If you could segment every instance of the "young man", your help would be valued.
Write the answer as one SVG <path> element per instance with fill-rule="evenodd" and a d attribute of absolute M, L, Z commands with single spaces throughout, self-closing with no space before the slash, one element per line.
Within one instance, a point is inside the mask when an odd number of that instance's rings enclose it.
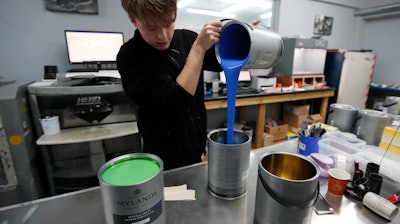
<path fill-rule="evenodd" d="M 203 70 L 216 71 L 222 71 L 216 58 L 213 45 L 218 42 L 222 26 L 221 21 L 213 21 L 205 24 L 199 34 L 186 30 L 175 30 L 174 26 L 177 10 L 177 0 L 121 0 L 122 6 L 128 14 L 130 20 L 136 28 L 133 38 L 122 46 L 117 57 L 117 64 L 125 92 L 134 102 L 138 107 L 137 119 L 139 131 L 143 139 L 143 148 L 144 152 L 155 154 L 162 159 L 166 170 L 195 163 L 201 162 L 201 155 L 205 152 L 206 140 L 206 110 L 204 104 Z"/>

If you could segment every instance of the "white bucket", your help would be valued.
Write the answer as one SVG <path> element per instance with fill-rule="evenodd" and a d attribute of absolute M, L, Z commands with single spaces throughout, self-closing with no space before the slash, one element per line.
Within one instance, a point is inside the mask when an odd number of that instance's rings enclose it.
<path fill-rule="evenodd" d="M 265 28 L 259 26 L 255 26 L 235 20 L 228 19 L 222 20 L 223 24 L 220 40 L 215 46 L 216 56 L 220 63 L 222 59 L 243 59 L 248 57 L 248 61 L 241 69 L 268 69 L 275 65 L 279 60 L 283 52 L 283 41 L 280 35 L 270 31 Z"/>
<path fill-rule="evenodd" d="M 45 135 L 53 135 L 59 133 L 60 131 L 59 117 L 57 116 L 47 116 L 41 119 L 40 120 L 40 121 L 43 131 Z"/>

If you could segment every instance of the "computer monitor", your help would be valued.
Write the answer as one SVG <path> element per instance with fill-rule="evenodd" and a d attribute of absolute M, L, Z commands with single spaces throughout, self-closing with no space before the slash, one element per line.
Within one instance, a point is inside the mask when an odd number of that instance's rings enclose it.
<path fill-rule="evenodd" d="M 248 70 L 243 70 L 241 71 L 240 71 L 238 79 L 238 87 L 246 87 L 251 85 L 251 78 L 250 71 Z M 220 81 L 221 83 L 226 84 L 226 79 L 225 74 L 223 71 L 219 73 Z"/>
<path fill-rule="evenodd" d="M 99 67 L 101 63 L 115 63 L 117 54 L 120 48 L 124 42 L 124 37 L 122 32 L 89 31 L 77 30 L 65 30 L 65 36 L 68 55 L 69 63 L 72 64 L 98 64 Z"/>

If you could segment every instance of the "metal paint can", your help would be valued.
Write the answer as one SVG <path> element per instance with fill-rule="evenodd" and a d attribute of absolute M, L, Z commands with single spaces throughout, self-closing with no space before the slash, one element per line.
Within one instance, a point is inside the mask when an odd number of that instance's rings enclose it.
<path fill-rule="evenodd" d="M 302 155 L 285 152 L 270 152 L 262 155 L 258 166 L 258 176 L 254 219 L 254 223 L 260 224 L 263 223 L 298 223 L 305 224 L 310 223 L 312 215 L 313 206 L 318 198 L 319 190 L 319 179 L 320 171 L 317 165 L 313 161 Z"/>
<path fill-rule="evenodd" d="M 226 144 L 227 132 L 227 128 L 219 129 L 211 131 L 208 135 L 208 189 L 214 196 L 226 199 L 234 199 L 243 195 L 246 191 L 246 187 L 250 157 L 251 143 L 251 137 L 246 132 L 239 130 L 234 130 L 233 144 Z"/>
<path fill-rule="evenodd" d="M 359 111 L 359 118 L 356 123 L 354 131 L 358 138 L 362 139 L 366 141 L 368 145 L 373 145 L 378 146 L 385 127 L 391 125 L 394 119 L 394 115 L 379 111 L 365 109 Z"/>
<path fill-rule="evenodd" d="M 353 132 L 355 124 L 357 120 L 358 114 L 359 109 L 353 106 L 344 104 L 331 104 L 330 107 L 328 114 L 327 124 L 334 126 L 339 128 L 340 131 L 345 132 Z"/>
<path fill-rule="evenodd" d="M 384 107 L 388 108 L 387 109 L 387 113 L 395 115 L 400 115 L 400 97 L 398 96 L 387 96 L 385 99 L 384 103 Z"/>
<path fill-rule="evenodd" d="M 221 63 L 221 59 L 244 59 L 248 56 L 248 61 L 241 69 L 265 69 L 270 68 L 278 62 L 283 52 L 283 41 L 280 35 L 265 28 L 260 26 L 256 26 L 230 19 L 222 20 L 223 24 L 219 42 L 215 46 L 215 50 L 217 58 Z"/>
<path fill-rule="evenodd" d="M 166 222 L 164 194 L 163 163 L 161 159 L 154 155 L 146 153 L 133 153 L 120 156 L 113 159 L 104 164 L 98 172 L 98 176 L 104 208 L 106 223 L 116 223 L 120 224 L 131 223 L 162 224 Z"/>

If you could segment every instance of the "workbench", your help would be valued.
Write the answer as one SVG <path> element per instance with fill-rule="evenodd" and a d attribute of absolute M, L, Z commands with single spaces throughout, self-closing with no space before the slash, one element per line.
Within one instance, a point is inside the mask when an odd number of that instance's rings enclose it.
<path fill-rule="evenodd" d="M 166 224 L 180 224 L 184 223 L 197 224 L 209 223 L 214 224 L 249 224 L 253 223 L 256 193 L 258 163 L 265 153 L 275 151 L 297 152 L 297 140 L 291 140 L 251 151 L 246 192 L 242 197 L 232 200 L 228 200 L 215 197 L 207 190 L 207 174 L 208 166 L 205 162 L 170 170 L 164 172 L 164 186 L 173 186 L 187 184 L 188 189 L 194 189 L 196 200 L 188 201 L 166 201 Z M 73 223 L 100 224 L 105 223 L 102 199 L 99 186 L 87 189 L 1 208 L 0 209 L 0 223 L 25 223 L 36 224 L 49 223 L 68 224 Z M 334 224 L 341 223 L 364 224 L 368 223 L 381 224 L 389 222 L 364 206 L 359 202 L 354 201 L 344 196 L 340 198 L 335 198 L 327 194 L 327 178 L 320 178 L 320 192 L 325 198 L 334 210 L 334 214 L 318 215 L 312 210 L 311 224 Z M 393 193 L 396 187 L 384 180 L 380 194 L 385 197 Z M 397 215 L 391 223 L 400 223 L 400 215 Z"/>
<path fill-rule="evenodd" d="M 334 88 L 324 88 L 326 89 L 314 90 L 306 90 L 285 92 L 267 93 L 263 92 L 254 94 L 238 95 L 236 101 L 236 107 L 241 107 L 242 109 L 247 106 L 255 105 L 258 106 L 258 113 L 256 122 L 256 126 L 254 144 L 254 148 L 261 148 L 263 145 L 263 135 L 264 129 L 267 104 L 274 103 L 291 102 L 300 100 L 317 99 L 322 99 L 320 110 L 319 112 L 321 116 L 323 121 L 325 121 L 327 113 L 329 98 L 330 97 L 334 96 Z M 226 96 L 221 96 L 217 94 L 213 94 L 212 96 L 205 96 L 205 105 L 207 110 L 227 108 L 227 100 Z M 242 115 L 245 112 L 241 112 Z"/>

